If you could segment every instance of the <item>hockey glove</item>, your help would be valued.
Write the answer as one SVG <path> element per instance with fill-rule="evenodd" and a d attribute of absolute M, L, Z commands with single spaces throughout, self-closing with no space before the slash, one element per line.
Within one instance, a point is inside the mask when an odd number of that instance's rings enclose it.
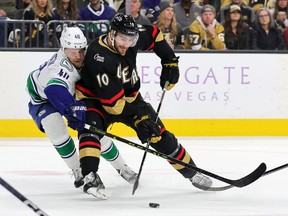
<path fill-rule="evenodd" d="M 148 141 L 155 143 L 161 140 L 162 137 L 161 137 L 160 133 L 161 131 L 159 126 L 152 120 L 148 114 L 144 114 L 146 115 L 138 115 L 134 116 L 134 120 L 135 120 L 134 124 L 137 129 L 140 140 L 144 143 Z"/>
<path fill-rule="evenodd" d="M 87 109 L 84 102 L 82 101 L 77 101 L 69 106 L 66 110 L 66 114 L 65 117 L 67 118 L 68 122 L 68 126 L 75 130 L 81 131 L 84 129 L 85 123 L 85 113 Z"/>
<path fill-rule="evenodd" d="M 162 66 L 162 70 L 160 78 L 160 85 L 163 90 L 164 87 L 166 82 L 168 82 L 169 83 L 167 87 L 165 88 L 168 90 L 172 89 L 179 79 L 179 72 L 178 61 L 179 57 L 176 57 L 169 61 L 163 61 L 161 62 Z"/>

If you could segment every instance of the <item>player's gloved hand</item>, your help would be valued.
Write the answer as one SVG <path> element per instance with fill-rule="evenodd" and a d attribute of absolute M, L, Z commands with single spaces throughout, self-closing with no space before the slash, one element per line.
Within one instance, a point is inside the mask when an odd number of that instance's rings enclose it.
<path fill-rule="evenodd" d="M 153 143 L 155 143 L 161 140 L 161 138 L 162 138 L 160 134 L 161 130 L 159 126 L 152 120 L 148 114 L 141 114 L 134 116 L 134 118 L 135 121 L 134 124 L 138 129 L 138 135 L 142 143 L 149 141 Z"/>
<path fill-rule="evenodd" d="M 77 101 L 69 106 L 66 110 L 66 115 L 65 115 L 68 121 L 68 126 L 75 130 L 81 131 L 84 129 L 85 123 L 85 113 L 87 109 L 85 103 L 82 101 Z"/>
<path fill-rule="evenodd" d="M 165 88 L 168 90 L 172 89 L 179 79 L 179 72 L 178 61 L 179 57 L 176 57 L 169 61 L 163 61 L 161 62 L 162 66 L 162 70 L 160 78 L 160 85 L 163 90 L 164 87 L 166 82 L 168 82 L 169 83 L 167 87 Z"/>

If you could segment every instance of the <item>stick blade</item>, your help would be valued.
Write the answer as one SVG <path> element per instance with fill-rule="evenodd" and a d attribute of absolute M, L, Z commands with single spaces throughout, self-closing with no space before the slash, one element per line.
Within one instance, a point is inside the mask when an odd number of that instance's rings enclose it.
<path fill-rule="evenodd" d="M 207 187 L 199 184 L 195 184 L 194 182 L 194 186 L 199 189 L 206 191 L 222 191 L 230 189 L 236 186 L 237 187 L 244 187 L 252 183 L 264 175 L 267 168 L 265 163 L 261 163 L 253 172 L 242 178 L 237 180 L 231 180 L 231 185 L 224 186 L 220 187 Z"/>
<path fill-rule="evenodd" d="M 255 170 L 246 176 L 240 179 L 234 181 L 234 186 L 239 187 L 244 187 L 252 183 L 261 177 L 265 172 L 267 168 L 266 164 L 265 163 L 261 163 Z"/>
<path fill-rule="evenodd" d="M 139 184 L 139 179 L 137 175 L 137 178 L 133 186 L 132 195 L 134 195 L 134 194 L 137 189 Z"/>

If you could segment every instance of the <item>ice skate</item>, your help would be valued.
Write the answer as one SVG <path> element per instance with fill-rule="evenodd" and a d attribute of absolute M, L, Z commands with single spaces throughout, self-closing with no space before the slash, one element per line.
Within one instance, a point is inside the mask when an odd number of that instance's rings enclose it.
<path fill-rule="evenodd" d="M 81 187 L 84 183 L 83 177 L 82 175 L 81 168 L 77 168 L 79 169 L 72 169 L 72 172 L 75 179 L 74 184 L 75 188 L 77 188 Z"/>
<path fill-rule="evenodd" d="M 205 190 L 209 189 L 212 185 L 212 181 L 209 177 L 205 176 L 201 173 L 197 172 L 193 177 L 189 179 L 192 183 L 192 185 L 199 189 L 204 190 Z"/>
<path fill-rule="evenodd" d="M 96 173 L 90 172 L 89 174 L 84 177 L 84 182 L 83 191 L 97 198 L 101 199 L 105 199 L 105 200 L 109 198 L 107 194 L 106 195 L 105 187 L 98 174 Z"/>
<path fill-rule="evenodd" d="M 138 174 L 133 171 L 130 167 L 125 164 L 120 170 L 118 168 L 117 171 L 123 179 L 127 181 L 128 183 L 133 184 L 134 184 L 137 178 L 137 176 Z"/>

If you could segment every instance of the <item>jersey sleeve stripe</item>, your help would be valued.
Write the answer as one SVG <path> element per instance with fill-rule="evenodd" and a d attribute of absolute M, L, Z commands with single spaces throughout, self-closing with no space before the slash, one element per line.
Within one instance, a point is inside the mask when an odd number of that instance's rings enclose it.
<path fill-rule="evenodd" d="M 51 85 L 57 85 L 62 86 L 68 89 L 69 89 L 68 84 L 62 80 L 58 79 L 53 79 L 49 80 L 46 87 L 50 86 Z"/>
<path fill-rule="evenodd" d="M 27 80 L 27 89 L 32 100 L 36 103 L 40 103 L 44 101 L 46 99 L 44 99 L 38 94 L 37 87 L 34 82 L 32 75 L 33 74 L 30 74 Z"/>
<path fill-rule="evenodd" d="M 153 26 L 153 30 L 152 35 L 153 40 L 154 40 L 147 50 L 149 50 L 153 49 L 153 48 L 155 44 L 155 38 L 157 34 L 158 30 L 159 29 L 155 26 Z"/>

